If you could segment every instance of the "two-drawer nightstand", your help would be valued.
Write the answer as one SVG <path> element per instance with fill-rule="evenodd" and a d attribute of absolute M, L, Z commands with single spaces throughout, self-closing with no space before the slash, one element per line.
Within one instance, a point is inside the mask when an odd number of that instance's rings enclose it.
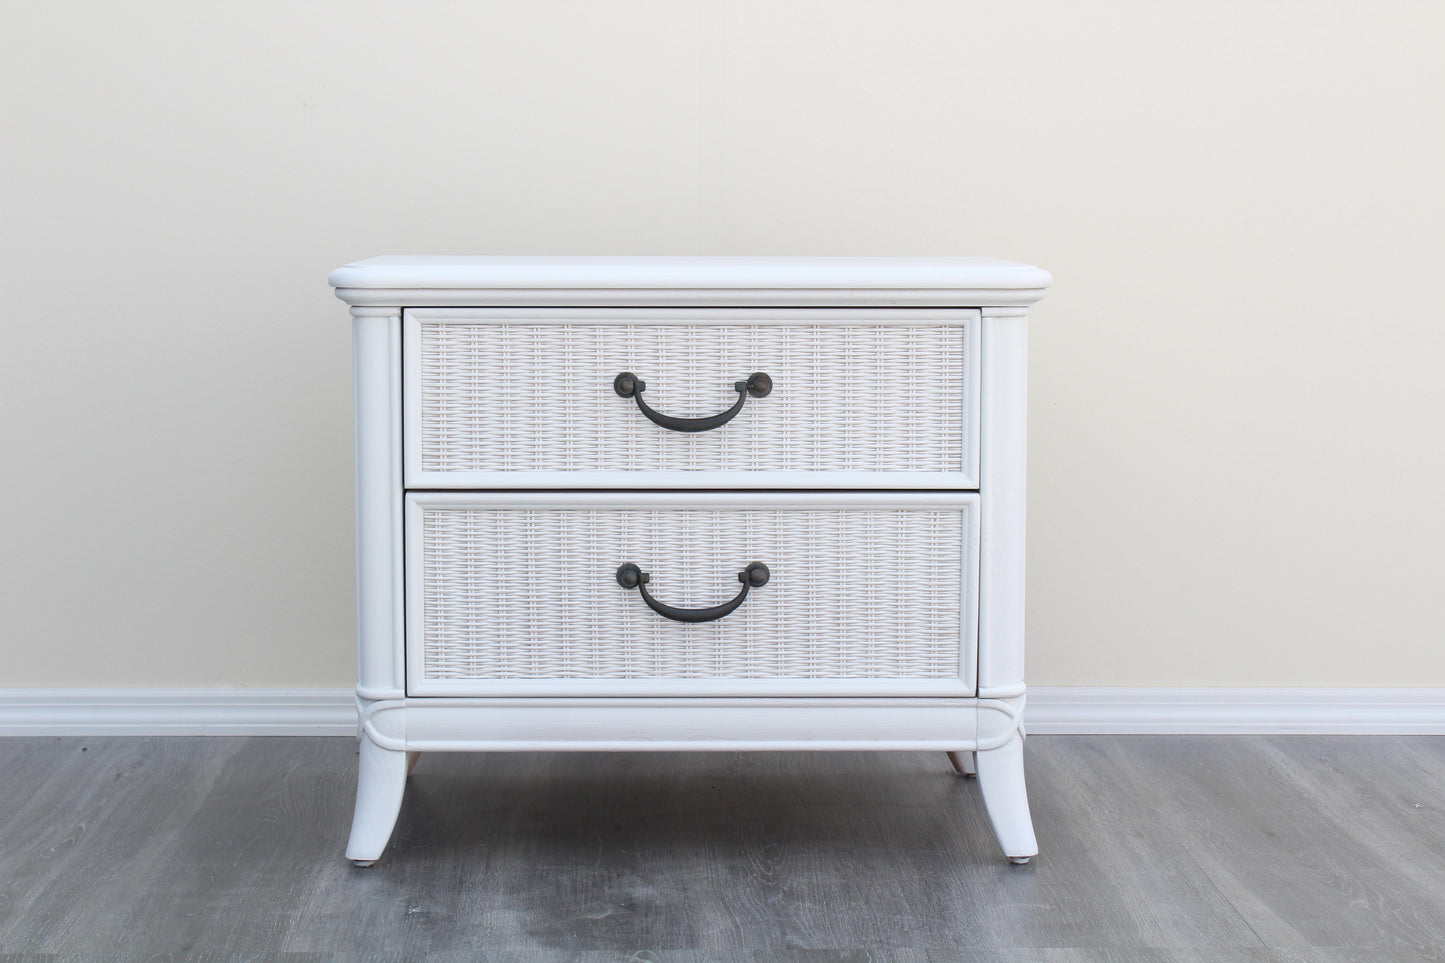
<path fill-rule="evenodd" d="M 940 750 L 977 780 L 1004 854 L 1020 863 L 1037 853 L 1025 792 L 1022 760 L 1026 314 L 1050 280 L 1035 267 L 987 259 L 381 257 L 344 266 L 329 278 L 355 319 L 360 771 L 348 858 L 367 866 L 381 855 L 399 812 L 409 765 L 424 750 Z"/>

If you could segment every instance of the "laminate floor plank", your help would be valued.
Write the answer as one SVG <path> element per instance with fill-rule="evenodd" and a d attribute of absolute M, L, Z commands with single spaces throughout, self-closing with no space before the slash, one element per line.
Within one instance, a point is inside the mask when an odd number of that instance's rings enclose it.
<path fill-rule="evenodd" d="M 427 754 L 410 781 L 393 843 L 375 868 L 358 870 L 342 859 L 354 790 L 356 743 L 337 738 L 0 739 L 0 960 L 331 960 L 706 961 L 710 960 L 1045 963 L 1445 961 L 1445 739 L 1426 737 L 1033 737 L 1026 746 L 1029 786 L 1042 853 L 1029 867 L 1010 867 L 998 854 L 975 780 L 957 778 L 942 753 Z"/>
<path fill-rule="evenodd" d="M 346 806 L 337 820 L 338 787 L 355 772 L 355 742 L 350 740 L 257 737 L 241 740 L 211 784 L 199 809 L 156 843 L 165 871 L 148 880 L 141 898 L 130 905 L 124 927 L 135 936 L 135 948 L 154 953 L 188 953 L 221 945 L 237 955 L 299 949 L 284 945 L 297 907 L 328 875 L 340 882 L 334 847 L 344 845 Z"/>
<path fill-rule="evenodd" d="M 968 814 L 970 824 L 956 834 L 982 844 L 961 869 L 965 875 L 982 874 L 986 879 L 970 895 L 986 906 L 992 892 L 1006 896 L 978 920 L 976 941 L 988 946 L 1087 947 L 1091 946 L 1170 947 L 1218 946 L 1259 948 L 1261 940 L 1202 868 L 1180 850 L 1172 830 L 1154 820 L 1101 757 L 1100 743 L 1075 737 L 1064 741 L 1067 751 L 1037 751 L 1040 739 L 1030 738 L 1027 749 L 1031 805 L 1042 851 L 1034 866 L 1012 867 L 992 858 L 995 845 L 986 823 L 972 825 L 983 813 L 975 780 L 959 780 L 959 785 L 975 791 L 959 808 Z"/>
<path fill-rule="evenodd" d="M 1381 952 L 1438 953 L 1445 944 L 1445 886 L 1420 887 L 1414 880 L 1435 874 L 1418 853 L 1379 852 L 1368 841 L 1408 830 L 1405 812 L 1383 805 L 1348 813 L 1341 808 L 1340 797 L 1364 793 L 1368 780 L 1351 771 L 1338 771 L 1328 785 L 1300 782 L 1321 745 L 1317 737 L 1232 737 L 1228 747 L 1206 742 L 1180 742 L 1176 737 L 1140 737 L 1127 746 L 1109 745 L 1107 760 L 1141 791 L 1142 798 L 1237 907 L 1267 946 L 1376 948 Z M 1333 739 L 1328 742 L 1339 753 L 1374 753 L 1398 789 L 1417 795 L 1445 772 L 1428 773 L 1404 762 L 1404 751 L 1391 766 L 1376 739 Z"/>
<path fill-rule="evenodd" d="M 1445 781 L 1428 775 L 1445 771 L 1445 739 L 1388 740 L 1382 744 L 1346 743 L 1319 737 L 1291 737 L 1285 740 L 1271 739 L 1261 741 L 1269 763 L 1324 814 L 1351 827 L 1355 837 L 1404 878 L 1425 891 L 1445 892 Z"/>
<path fill-rule="evenodd" d="M 22 948 L 59 953 L 62 957 L 95 952 L 98 946 L 113 947 L 129 943 L 132 936 L 120 920 L 126 902 L 144 891 L 134 883 L 165 877 L 154 842 L 165 837 L 187 813 L 198 807 L 209 779 L 215 776 L 228 748 L 219 740 L 89 739 L 49 739 L 57 775 L 37 785 L 35 795 L 0 821 L 0 928 L 0 949 Z"/>

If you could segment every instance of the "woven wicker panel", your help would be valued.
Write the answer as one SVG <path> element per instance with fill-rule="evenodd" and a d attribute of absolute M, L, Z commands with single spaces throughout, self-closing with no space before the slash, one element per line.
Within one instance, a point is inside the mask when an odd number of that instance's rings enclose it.
<path fill-rule="evenodd" d="M 968 437 L 967 342 L 965 326 L 940 322 L 911 324 L 556 324 L 421 322 L 420 327 L 420 466 L 423 471 L 628 469 L 962 471 Z M 657 427 L 612 389 L 615 375 L 631 370 L 646 383 L 645 399 L 655 410 L 678 417 L 705 417 L 727 410 L 738 398 L 731 385 L 760 370 L 772 376 L 775 388 L 767 398 L 749 398 L 741 414 L 720 429 L 687 435 Z"/>
<path fill-rule="evenodd" d="M 421 511 L 424 674 L 427 679 L 938 679 L 959 677 L 966 508 L 951 510 L 519 510 L 428 508 Z M 648 610 L 636 590 L 623 590 L 615 580 L 616 568 L 629 560 L 653 576 L 649 588 L 661 602 L 684 607 L 712 607 L 738 594 L 737 573 L 754 560 L 771 568 L 769 584 L 751 591 L 741 608 L 719 621 L 694 625 L 670 621 Z"/>

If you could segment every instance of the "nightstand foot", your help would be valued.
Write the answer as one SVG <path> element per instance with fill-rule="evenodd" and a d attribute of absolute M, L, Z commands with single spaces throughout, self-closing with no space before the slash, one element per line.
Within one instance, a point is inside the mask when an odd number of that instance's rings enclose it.
<path fill-rule="evenodd" d="M 376 861 L 374 860 L 352 860 L 353 865 L 358 868 L 369 868 L 374 866 Z"/>
<path fill-rule="evenodd" d="M 977 773 L 975 758 L 975 753 L 971 751 L 948 751 L 947 756 L 955 771 L 960 775 L 970 778 L 976 777 Z"/>
<path fill-rule="evenodd" d="M 1005 855 L 1014 863 L 1022 862 L 1037 854 L 1038 850 L 1027 799 L 1023 763 L 1023 738 L 1016 730 L 1002 746 L 976 753 L 976 767 L 984 802 L 996 835 Z"/>
<path fill-rule="evenodd" d="M 407 771 L 407 753 L 402 750 L 384 749 L 364 736 L 360 741 L 357 797 L 352 829 L 346 855 L 355 865 L 369 865 L 380 857 L 392 833 L 402 803 Z"/>
<path fill-rule="evenodd" d="M 1008 861 L 1014 865 L 1026 865 L 1030 862 L 1032 857 L 1026 856 L 1009 856 Z"/>

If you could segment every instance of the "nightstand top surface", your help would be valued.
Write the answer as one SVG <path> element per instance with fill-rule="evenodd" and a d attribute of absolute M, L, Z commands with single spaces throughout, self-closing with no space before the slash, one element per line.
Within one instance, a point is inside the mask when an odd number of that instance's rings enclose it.
<path fill-rule="evenodd" d="M 736 304 L 740 296 L 763 303 L 946 304 L 962 306 L 1027 305 L 1042 297 L 1051 280 L 1048 273 L 1034 266 L 988 258 L 960 257 L 865 258 L 861 257 L 381 256 L 348 264 L 331 273 L 329 281 L 344 302 L 366 305 L 455 304 L 487 297 L 482 292 L 507 292 L 506 302 L 516 303 L 530 296 L 538 301 L 667 303 L 677 297 L 668 292 L 687 292 L 680 304 L 711 291 Z"/>

